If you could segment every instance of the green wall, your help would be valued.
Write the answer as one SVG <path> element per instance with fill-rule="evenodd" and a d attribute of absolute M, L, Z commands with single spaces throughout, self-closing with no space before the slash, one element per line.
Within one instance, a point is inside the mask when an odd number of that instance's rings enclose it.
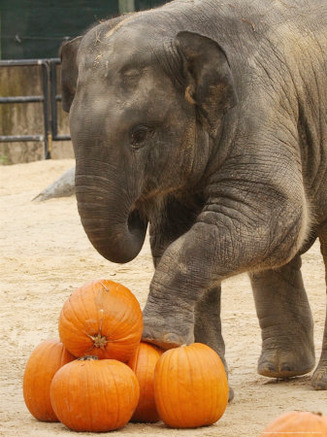
<path fill-rule="evenodd" d="M 58 56 L 58 48 L 63 40 L 79 35 L 93 23 L 98 20 L 113 17 L 120 13 L 150 8 L 167 2 L 167 0 L 0 0 L 0 59 L 23 59 L 50 58 Z"/>

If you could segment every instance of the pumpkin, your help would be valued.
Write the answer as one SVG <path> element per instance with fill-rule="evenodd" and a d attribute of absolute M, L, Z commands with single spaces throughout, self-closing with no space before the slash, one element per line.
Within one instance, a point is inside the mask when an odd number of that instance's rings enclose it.
<path fill-rule="evenodd" d="M 315 437 L 319 436 L 323 437 L 327 437 L 327 417 L 320 414 L 300 411 L 291 411 L 283 414 L 272 421 L 265 429 L 261 435 L 261 437 L 289 437 L 296 436 Z"/>
<path fill-rule="evenodd" d="M 23 378 L 23 394 L 25 403 L 30 413 L 38 420 L 51 422 L 58 421 L 57 417 L 51 405 L 50 396 L 50 384 L 56 372 L 65 364 L 76 358 L 68 352 L 60 341 L 55 339 L 50 339 L 42 342 L 34 349 L 29 358 L 26 365 Z"/>
<path fill-rule="evenodd" d="M 129 289 L 118 283 L 108 280 L 100 280 L 89 283 L 74 291 L 64 304 L 59 317 L 59 336 L 66 348 L 77 357 L 81 357 L 89 355 L 97 356 L 101 359 L 110 358 L 126 362 L 134 354 L 141 339 L 143 328 L 142 312 L 138 301 Z"/>
<path fill-rule="evenodd" d="M 135 373 L 138 379 L 140 387 L 140 398 L 136 409 L 132 417 L 131 421 L 136 422 L 155 422 L 160 419 L 156 407 L 154 395 L 154 372 L 156 364 L 163 351 L 156 347 L 147 343 L 141 342 L 132 358 L 127 363 Z"/>
<path fill-rule="evenodd" d="M 51 402 L 54 410 L 60 421 L 69 428 L 76 431 L 105 432 L 121 428 L 129 421 L 137 405 L 139 398 L 139 385 L 135 374 L 127 365 L 117 360 L 107 359 L 100 360 L 96 357 L 86 357 L 74 361 L 65 365 L 57 372 L 52 381 L 50 391 Z"/>
<path fill-rule="evenodd" d="M 199 343 L 192 344 L 168 350 L 162 354 L 156 365 L 154 377 L 154 386 L 156 405 L 161 418 L 169 427 L 184 428 L 190 428 L 213 424 L 224 414 L 228 401 L 228 385 L 227 378 L 223 363 L 217 353 L 206 345 Z"/>

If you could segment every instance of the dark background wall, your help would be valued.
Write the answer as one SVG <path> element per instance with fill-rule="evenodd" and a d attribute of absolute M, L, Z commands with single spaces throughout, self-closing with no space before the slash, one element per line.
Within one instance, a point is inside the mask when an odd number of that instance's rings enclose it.
<path fill-rule="evenodd" d="M 134 10 L 143 10 L 167 3 L 167 0 L 0 0 L 0 59 L 22 59 L 49 58 L 58 56 L 58 48 L 63 40 L 79 35 L 92 24 L 96 21 L 118 15 L 123 12 L 130 12 Z"/>

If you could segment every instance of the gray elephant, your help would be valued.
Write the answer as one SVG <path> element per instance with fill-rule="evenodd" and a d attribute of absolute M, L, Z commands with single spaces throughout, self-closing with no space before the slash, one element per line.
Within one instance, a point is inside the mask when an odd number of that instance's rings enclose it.
<path fill-rule="evenodd" d="M 63 108 L 70 113 L 70 125 L 76 160 L 76 195 L 82 223 L 91 242 L 104 257 L 114 262 L 124 263 L 136 257 L 142 247 L 148 224 L 155 270 L 144 312 L 144 339 L 165 348 L 197 341 L 211 345 L 224 360 L 224 343 L 221 332 L 220 311 L 221 284 L 224 279 L 242 272 L 249 272 L 262 334 L 262 351 L 258 366 L 258 373 L 270 377 L 286 378 L 311 372 L 315 364 L 312 317 L 301 275 L 301 255 L 319 238 L 325 263 L 327 259 L 327 8 L 325 0 L 175 0 L 161 7 L 102 23 L 91 29 L 82 37 L 67 43 L 61 48 Z M 315 389 L 327 389 L 327 330 L 325 326 L 321 358 L 312 378 Z"/>

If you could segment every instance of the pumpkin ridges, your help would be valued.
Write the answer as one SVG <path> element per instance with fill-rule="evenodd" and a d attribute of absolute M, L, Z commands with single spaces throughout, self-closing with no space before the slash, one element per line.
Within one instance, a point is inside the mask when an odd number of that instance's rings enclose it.
<path fill-rule="evenodd" d="M 135 331 L 138 327 L 142 331 L 139 326 L 142 321 L 142 313 L 141 311 L 137 314 L 133 311 L 131 303 L 139 308 L 139 304 L 135 296 L 126 287 L 108 280 L 102 280 L 101 285 L 112 285 L 113 289 L 111 290 L 106 288 L 114 300 L 114 306 L 119 308 L 119 313 L 123 315 L 117 320 L 115 324 L 113 323 L 114 317 L 107 317 L 102 326 L 104 331 L 107 327 L 106 324 L 110 324 L 108 339 L 115 343 L 117 335 L 117 331 L 119 331 L 119 341 L 123 343 L 128 341 L 135 336 Z M 110 312 L 110 308 L 106 308 L 107 305 L 103 304 L 103 309 Z"/>
<path fill-rule="evenodd" d="M 134 332 L 134 328 L 138 328 L 138 321 L 142 318 L 142 314 L 140 313 L 139 317 L 135 318 L 135 314 L 133 312 L 131 308 L 127 311 L 124 312 L 122 317 L 114 325 L 112 322 L 113 320 L 108 319 L 104 320 L 104 324 L 103 329 L 105 329 L 110 320 L 110 337 L 108 338 L 114 339 L 117 335 L 117 330 L 119 330 L 119 334 L 124 338 L 132 337 Z M 130 306 L 131 299 L 124 296 L 120 295 L 118 296 L 114 296 L 116 306 L 126 307 Z M 138 302 L 135 297 L 135 302 L 133 298 L 133 303 L 138 304 Z M 120 328 L 122 324 L 123 328 L 125 325 L 125 329 Z M 111 319 L 114 319 L 113 316 Z"/>
<path fill-rule="evenodd" d="M 277 427 L 278 432 L 283 432 L 281 431 L 285 430 L 285 427 L 291 431 L 294 431 L 290 428 L 293 428 L 293 426 L 292 424 L 294 419 L 294 415 L 293 414 L 289 416 L 291 417 L 287 417 L 285 422 L 284 423 L 280 423 Z"/>
<path fill-rule="evenodd" d="M 178 375 L 177 380 L 178 384 L 184 384 L 183 380 L 185 375 L 183 371 L 181 371 L 181 367 L 179 362 L 178 355 L 172 354 L 170 357 L 170 369 L 176 368 Z M 177 397 L 179 405 L 183 406 L 184 404 L 183 400 L 180 395 L 180 391 L 177 384 L 172 384 L 172 393 L 170 389 L 171 378 L 169 376 L 169 372 L 167 368 L 167 384 L 166 389 L 171 397 Z M 170 409 L 170 413 L 175 421 L 184 420 L 179 410 L 173 407 L 173 404 Z"/>
<path fill-rule="evenodd" d="M 90 304 L 93 303 L 91 299 L 89 303 L 89 305 L 85 304 L 84 291 L 84 287 L 81 287 L 81 295 L 80 293 L 81 298 L 80 303 L 76 301 L 74 293 L 69 297 L 69 299 L 70 309 L 73 314 L 74 318 L 74 325 L 79 325 L 77 329 L 84 333 L 85 335 L 85 332 L 83 332 L 84 328 L 84 324 L 83 319 L 85 320 L 87 315 L 90 310 Z M 95 312 L 95 307 L 91 309 Z M 82 315 L 84 315 L 84 318 L 82 318 Z"/>
<path fill-rule="evenodd" d="M 116 396 L 119 403 L 119 392 L 117 382 L 115 378 L 114 381 L 114 385 L 116 393 Z M 120 422 L 119 411 L 118 409 L 117 412 L 115 421 L 116 427 L 119 422 Z"/>
<path fill-rule="evenodd" d="M 203 420 L 204 424 L 208 424 L 213 423 L 216 415 L 216 411 L 214 410 L 214 406 L 217 405 L 217 397 L 211 390 L 206 390 L 204 403 L 211 406 Z M 197 359 L 199 363 L 199 372 L 202 376 L 202 383 L 204 386 L 210 384 L 211 381 L 204 381 L 207 374 L 206 366 L 203 362 L 203 358 L 202 351 L 197 351 Z M 207 361 L 208 368 L 212 368 L 212 357 L 210 356 Z"/>
<path fill-rule="evenodd" d="M 219 408 L 219 415 L 216 419 L 217 411 L 212 409 L 210 418 L 208 419 L 209 423 L 212 419 L 219 420 L 222 416 L 226 408 L 228 401 L 228 396 L 229 390 L 227 377 L 225 373 L 224 365 L 215 351 L 211 349 L 210 352 L 211 353 L 210 360 L 208 358 L 208 366 L 210 363 L 212 368 L 219 366 L 222 374 L 224 374 L 225 378 L 221 379 L 220 383 L 224 386 L 219 392 L 215 393 L 211 393 L 211 405 L 217 404 L 221 406 L 225 406 L 225 408 Z M 205 374 L 205 363 L 202 363 L 204 369 L 203 374 Z M 217 356 L 218 358 L 219 361 L 217 361 Z M 200 354 L 200 351 L 197 353 Z M 208 393 L 210 392 L 208 389 Z"/>
<path fill-rule="evenodd" d="M 59 331 L 60 337 L 68 349 L 77 356 L 90 355 L 95 355 L 101 358 L 115 358 L 126 362 L 135 350 L 141 339 L 143 328 L 142 311 L 136 298 L 129 289 L 122 285 L 109 280 L 100 280 L 87 284 L 76 290 L 65 303 L 59 319 Z"/>
<path fill-rule="evenodd" d="M 23 392 L 25 404 L 32 415 L 39 420 L 44 421 L 59 421 L 52 408 L 50 398 L 50 387 L 51 381 L 58 369 L 66 363 L 75 359 L 64 347 L 60 341 L 55 339 L 50 339 L 42 342 L 33 350 L 27 362 L 24 373 L 23 382 Z"/>
<path fill-rule="evenodd" d="M 139 402 L 133 415 L 131 421 L 136 422 L 155 422 L 159 420 L 158 412 L 155 404 L 154 393 L 154 374 L 155 366 L 162 352 L 160 349 L 153 345 L 141 341 L 136 351 L 127 364 L 134 372 L 136 375 L 140 385 L 140 397 Z"/>
<path fill-rule="evenodd" d="M 208 374 L 207 370 L 203 364 L 203 358 L 202 351 L 198 350 L 195 351 L 196 355 L 196 358 L 198 362 L 198 373 L 202 375 L 201 381 L 198 381 L 196 389 L 198 392 L 199 388 L 199 385 L 204 386 L 208 385 L 208 382 L 204 380 L 207 376 L 211 376 Z M 202 402 L 207 405 L 211 406 L 211 409 L 207 411 L 207 414 L 203 421 L 205 425 L 209 422 L 212 417 L 212 411 L 216 402 L 213 405 L 212 400 L 216 401 L 216 400 L 213 395 L 213 394 L 210 390 L 206 390 L 205 394 L 205 398 Z M 192 367 L 192 363 L 190 361 L 190 357 L 188 357 L 189 362 L 189 366 Z M 207 362 L 206 362 L 209 368 L 209 364 L 208 359 Z"/>
<path fill-rule="evenodd" d="M 178 367 L 178 376 L 179 374 L 178 380 L 183 384 L 188 384 L 187 379 L 185 382 L 185 377 L 190 378 L 190 385 L 193 386 L 193 382 L 194 378 L 192 366 L 190 361 L 190 357 L 187 354 L 183 345 L 181 351 L 183 352 L 183 356 L 181 355 L 175 355 L 176 359 L 176 364 Z M 178 390 L 178 385 L 176 385 L 176 395 L 179 399 L 179 405 L 182 407 L 179 409 L 175 409 L 175 413 L 176 419 L 182 426 L 185 426 L 185 413 L 184 408 L 186 405 L 187 400 L 181 395 L 185 393 L 181 390 Z M 184 372 L 182 362 L 188 361 L 188 375 L 185 375 Z M 194 400 L 196 401 L 196 397 Z"/>
<path fill-rule="evenodd" d="M 194 402 L 193 406 L 196 410 L 202 406 L 198 405 L 199 397 L 197 396 L 202 387 L 207 385 L 207 382 L 204 377 L 208 377 L 207 368 L 203 374 L 203 367 L 202 362 L 203 358 L 202 351 L 194 350 L 193 353 L 194 354 L 193 359 L 197 359 L 197 374 L 201 375 L 201 380 L 194 375 L 194 371 L 190 355 L 184 350 L 185 359 L 188 361 L 188 366 L 190 378 L 190 385 L 192 385 L 194 397 L 193 395 Z M 208 392 L 210 391 L 206 390 L 204 400 L 200 393 L 201 403 L 206 405 L 210 405 L 208 397 Z M 203 420 L 204 424 L 207 424 L 208 419 L 207 418 Z M 187 421 L 186 410 L 184 416 L 184 420 L 185 422 L 185 416 Z M 187 425 L 184 421 L 184 426 Z"/>
<path fill-rule="evenodd" d="M 166 424 L 172 427 L 183 428 L 190 428 L 212 424 L 220 418 L 226 409 L 228 398 L 228 387 L 227 378 L 224 367 L 217 353 L 206 345 L 195 343 L 188 346 L 184 346 L 166 351 L 158 361 L 155 374 L 155 395 L 159 414 Z M 211 401 L 209 391 L 215 391 Z"/>
<path fill-rule="evenodd" d="M 132 390 L 129 390 L 128 393 L 129 393 L 128 398 L 129 399 L 130 397 L 137 396 L 137 401 L 130 415 L 129 420 L 130 420 L 137 406 L 140 394 L 139 384 L 136 376 L 132 370 L 124 363 L 124 366 L 128 367 L 128 368 L 133 376 L 137 384 L 132 387 Z M 123 422 L 122 421 L 122 419 L 121 410 L 118 412 L 120 413 L 118 416 L 119 423 Z M 120 382 L 126 384 L 126 382 L 124 378 L 121 378 L 122 381 Z M 118 382 L 116 385 L 118 390 Z M 126 403 L 126 399 L 124 399 L 125 404 Z"/>
<path fill-rule="evenodd" d="M 92 429 L 94 429 L 94 418 L 93 420 L 94 415 L 94 411 L 95 409 L 95 412 L 98 407 L 96 400 L 100 398 L 99 397 L 95 397 L 97 398 L 91 400 L 93 401 L 89 403 L 89 408 L 87 408 L 87 412 L 89 417 L 88 420 Z M 88 391 L 93 388 L 90 380 L 91 376 L 90 372 L 85 372 L 85 383 L 86 387 L 85 389 L 88 393 Z M 97 388 L 94 387 L 94 390 L 98 391 Z M 100 393 L 98 393 L 98 396 L 100 396 Z"/>
<path fill-rule="evenodd" d="M 164 411 L 165 415 L 166 414 L 165 407 L 166 406 L 162 405 L 161 399 L 163 399 L 159 395 L 159 389 L 157 389 L 158 380 L 159 374 L 163 373 L 162 372 L 161 367 L 161 362 L 159 359 L 155 367 L 154 374 L 154 390 L 155 402 L 157 406 L 158 410 Z M 161 391 L 163 396 L 165 396 L 165 387 L 162 383 Z M 164 376 L 161 380 L 165 381 L 168 379 Z M 164 355 L 165 351 L 163 354 Z"/>
<path fill-rule="evenodd" d="M 318 414 L 302 411 L 290 411 L 279 416 L 269 423 L 261 435 L 261 437 L 288 437 L 290 433 L 304 434 L 305 433 L 307 437 L 315 437 L 318 433 L 327 436 L 327 418 Z"/>
<path fill-rule="evenodd" d="M 59 323 L 59 333 L 60 339 L 62 336 L 60 331 L 63 323 L 66 330 L 69 329 L 71 333 L 75 338 L 75 340 L 80 339 L 79 341 L 88 342 L 89 344 L 89 353 L 92 349 L 93 345 L 92 341 L 87 334 L 87 330 L 84 323 L 82 317 L 81 319 L 81 314 L 84 314 L 84 321 L 86 318 L 85 304 L 82 312 L 81 305 L 76 302 L 74 292 L 68 299 L 69 308 L 67 309 L 67 305 L 64 304 L 61 311 L 60 316 L 62 323 Z M 83 287 L 81 287 L 81 296 L 83 299 Z M 68 309 L 69 309 L 70 317 L 67 316 Z M 75 356 L 81 356 L 78 352 Z M 90 330 L 89 326 L 88 330 Z"/>
<path fill-rule="evenodd" d="M 177 410 L 172 403 L 166 403 L 162 400 L 166 398 L 178 399 L 178 404 L 183 406 L 183 400 L 180 399 L 180 394 L 176 383 L 172 384 L 170 375 L 176 368 L 179 372 L 181 367 L 178 361 L 178 356 L 172 352 L 175 349 L 170 349 L 162 354 L 162 360 L 158 360 L 155 371 L 155 398 L 160 417 L 171 417 L 173 422 L 180 422 L 182 418 Z M 183 375 L 178 375 L 177 380 L 178 384 L 183 384 L 184 373 Z M 160 376 L 160 388 L 158 386 Z M 163 366 L 164 360 L 165 362 L 165 366 Z"/>
<path fill-rule="evenodd" d="M 129 367 L 125 364 L 116 360 L 107 359 L 99 360 L 94 360 L 88 361 L 77 360 L 64 367 L 55 375 L 51 387 L 51 399 L 55 410 L 60 420 L 69 428 L 78 431 L 93 431 L 98 432 L 118 429 L 125 425 L 132 415 L 138 401 L 139 391 L 137 378 Z"/>

